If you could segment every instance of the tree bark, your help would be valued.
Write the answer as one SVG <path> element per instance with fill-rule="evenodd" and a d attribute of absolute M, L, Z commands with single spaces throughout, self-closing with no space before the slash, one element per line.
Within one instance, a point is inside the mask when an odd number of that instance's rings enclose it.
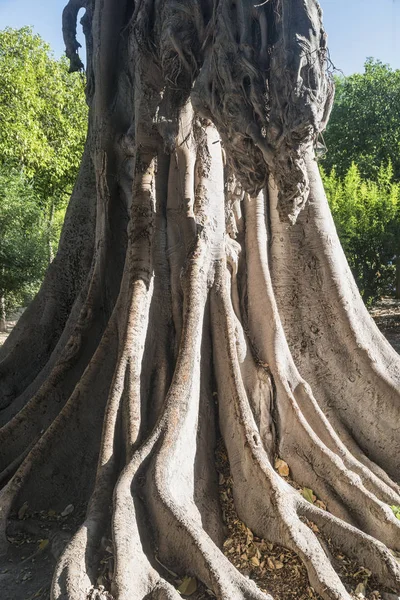
<path fill-rule="evenodd" d="M 311 585 L 324 600 L 349 600 L 350 596 L 315 531 L 373 573 L 381 588 L 400 592 L 400 567 L 393 553 L 400 550 L 400 523 L 390 506 L 400 506 L 399 472 L 400 360 L 366 312 L 336 235 L 314 156 L 314 145 L 329 116 L 334 91 L 326 69 L 326 38 L 316 0 L 273 0 L 257 5 L 247 0 L 199 0 L 70 1 L 64 12 L 63 31 L 72 68 L 80 67 L 75 36 L 77 11 L 85 6 L 84 28 L 87 38 L 89 132 L 81 169 L 71 200 L 59 248 L 41 290 L 1 350 L 0 519 L 4 548 L 8 518 L 28 499 L 30 510 L 61 510 L 70 503 L 86 512 L 57 563 L 51 588 L 51 600 L 81 600 L 94 597 L 120 600 L 179 599 L 165 568 L 197 577 L 218 599 L 265 600 L 271 597 L 240 573 L 222 552 L 225 531 L 218 499 L 214 452 L 220 431 L 229 457 L 237 515 L 257 536 L 293 550 L 304 562 Z M 111 539 L 114 563 L 107 591 L 96 589 L 98 570 L 104 558 L 104 540 Z M 296 487 L 311 487 L 327 507 L 324 511 L 301 496 Z M 290 481 L 273 467 L 278 456 L 290 466 Z"/>
<path fill-rule="evenodd" d="M 50 201 L 48 221 L 47 224 L 47 236 L 48 256 L 48 260 L 50 265 L 54 258 L 54 252 L 52 239 L 53 221 L 54 221 L 55 203 L 53 196 Z"/>
<path fill-rule="evenodd" d="M 7 332 L 6 313 L 6 306 L 4 294 L 0 293 L 0 332 Z"/>

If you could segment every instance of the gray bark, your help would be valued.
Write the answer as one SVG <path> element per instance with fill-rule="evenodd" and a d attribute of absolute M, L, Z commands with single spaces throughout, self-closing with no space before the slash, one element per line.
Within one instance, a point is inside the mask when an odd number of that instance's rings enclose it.
<path fill-rule="evenodd" d="M 399 473 L 400 361 L 366 312 L 338 241 L 312 149 L 329 116 L 333 93 L 326 69 L 326 38 L 316 0 L 271 0 L 256 6 L 248 0 L 101 2 L 71 0 L 64 13 L 63 29 L 72 68 L 79 68 L 75 32 L 77 12 L 84 5 L 88 53 L 89 136 L 58 252 L 40 292 L 1 351 L 0 522 L 4 545 L 8 516 L 27 499 L 32 510 L 61 509 L 68 503 L 85 507 L 86 516 L 59 559 L 52 583 L 51 600 L 83 600 L 94 586 L 103 555 L 103 536 L 111 537 L 115 564 L 108 589 L 114 600 L 179 599 L 161 566 L 199 578 L 219 599 L 264 600 L 270 598 L 233 566 L 221 551 L 224 529 L 218 501 L 214 455 L 218 428 L 221 432 L 233 474 L 233 492 L 238 516 L 259 536 L 292 549 L 304 561 L 312 587 L 325 599 L 348 600 L 350 596 L 310 525 L 314 524 L 342 551 L 372 571 L 381 588 L 400 589 L 400 568 L 392 552 L 400 550 L 400 524 L 389 506 L 400 505 Z M 328 510 L 310 504 L 273 467 L 277 455 L 288 463 L 293 480 L 316 491 Z"/>
<path fill-rule="evenodd" d="M 0 293 L 0 331 L 3 332 L 7 332 L 6 313 L 6 306 L 5 299 L 4 295 Z"/>

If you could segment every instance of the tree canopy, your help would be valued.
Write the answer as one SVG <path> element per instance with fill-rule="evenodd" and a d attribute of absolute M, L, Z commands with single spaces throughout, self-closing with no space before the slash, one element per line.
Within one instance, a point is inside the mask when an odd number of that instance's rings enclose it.
<path fill-rule="evenodd" d="M 329 172 L 333 167 L 339 177 L 344 177 L 353 162 L 357 164 L 362 177 L 376 180 L 382 164 L 387 165 L 390 159 L 393 169 L 393 176 L 396 181 L 400 181 L 400 70 L 394 70 L 378 60 L 370 58 L 365 62 L 365 73 L 346 76 L 339 76 L 335 78 L 336 90 L 335 101 L 328 127 L 324 135 L 328 151 L 323 161 L 324 168 Z"/>
<path fill-rule="evenodd" d="M 365 301 L 370 302 L 383 295 L 393 295 L 395 290 L 396 260 L 399 253 L 400 227 L 400 183 L 394 181 L 391 163 L 386 167 L 382 166 L 378 171 L 376 181 L 362 178 L 358 166 L 353 163 L 343 178 L 339 178 L 334 168 L 329 175 L 322 171 L 324 185 L 341 242 L 352 270 Z"/>
<path fill-rule="evenodd" d="M 82 75 L 69 73 L 67 59 L 56 60 L 52 55 L 49 46 L 27 26 L 21 29 L 6 28 L 0 32 L 0 210 L 1 214 L 0 293 L 7 295 L 6 301 L 9 305 L 14 299 L 20 301 L 28 289 L 32 293 L 38 288 L 46 266 L 52 259 L 56 250 L 67 203 L 76 177 L 83 149 L 87 125 L 87 108 L 84 96 L 84 80 Z"/>

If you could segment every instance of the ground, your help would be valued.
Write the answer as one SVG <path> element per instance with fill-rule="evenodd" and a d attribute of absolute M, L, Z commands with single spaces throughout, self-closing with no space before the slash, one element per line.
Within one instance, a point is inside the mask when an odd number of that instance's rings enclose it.
<path fill-rule="evenodd" d="M 12 519 L 8 531 L 10 545 L 8 558 L 0 563 L 0 578 L 1 600 L 49 600 L 51 576 L 57 559 L 76 528 L 83 520 L 84 508 L 67 505 L 60 514 L 51 510 L 45 513 L 31 513 L 26 503 Z M 305 568 L 294 553 L 258 538 L 240 521 L 235 511 L 232 494 L 230 468 L 223 443 L 220 439 L 216 450 L 216 464 L 218 469 L 221 507 L 226 525 L 226 538 L 223 550 L 233 564 L 244 574 L 254 580 L 260 588 L 272 594 L 276 600 L 317 600 L 318 596 L 309 584 Z M 315 525 L 310 525 L 318 536 L 325 550 L 332 558 L 335 567 L 349 592 L 356 598 L 366 597 L 370 600 L 395 600 L 399 598 L 388 590 L 378 589 L 369 571 L 356 564 L 335 549 L 327 539 L 322 539 Z M 400 301 L 384 298 L 371 311 L 372 316 L 393 347 L 400 353 Z M 215 595 L 189 576 L 183 578 L 160 563 L 159 566 L 166 578 L 186 597 L 190 596 L 191 600 L 205 600 Z M 98 575 L 97 586 L 107 586 L 113 562 L 111 542 L 105 540 L 102 567 Z M 323 506 L 310 490 L 300 488 L 292 481 L 284 463 L 276 463 L 276 469 L 313 502 Z M 106 600 L 111 597 L 105 594 L 100 596 L 96 594 L 87 597 L 94 600 Z M 10 332 L 16 321 L 8 321 L 8 328 Z M 0 346 L 8 335 L 0 334 Z"/>

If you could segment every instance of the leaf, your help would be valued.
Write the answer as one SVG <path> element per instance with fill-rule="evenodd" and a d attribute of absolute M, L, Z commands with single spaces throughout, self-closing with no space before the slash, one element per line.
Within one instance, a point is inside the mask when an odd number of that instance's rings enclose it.
<path fill-rule="evenodd" d="M 256 557 L 258 556 L 254 556 L 250 559 L 252 564 L 258 567 L 259 565 L 260 567 L 260 563 L 258 558 Z"/>
<path fill-rule="evenodd" d="M 275 461 L 275 468 L 280 475 L 284 477 L 290 476 L 289 475 L 289 467 L 287 463 L 278 457 Z"/>
<path fill-rule="evenodd" d="M 314 494 L 312 489 L 308 488 L 303 488 L 301 491 L 302 496 L 308 501 L 313 504 L 315 502 L 316 498 L 316 497 Z"/>
<path fill-rule="evenodd" d="M 61 516 L 63 517 L 67 516 L 73 512 L 74 510 L 74 506 L 72 504 L 68 504 L 65 509 L 61 512 Z"/>
<path fill-rule="evenodd" d="M 27 512 L 28 508 L 28 502 L 24 502 L 24 503 L 21 507 L 18 512 L 18 517 L 21 521 L 24 518 Z"/>
<path fill-rule="evenodd" d="M 180 585 L 177 589 L 177 591 L 183 595 L 188 596 L 189 596 L 196 592 L 197 588 L 197 582 L 196 578 L 186 576 L 183 580 Z"/>
<path fill-rule="evenodd" d="M 355 590 L 355 595 L 359 596 L 360 595 L 365 597 L 366 591 L 366 583 L 364 582 L 362 582 L 358 584 Z"/>
<path fill-rule="evenodd" d="M 275 569 L 275 565 L 273 561 L 269 556 L 267 559 L 267 564 L 270 569 L 273 570 Z"/>
<path fill-rule="evenodd" d="M 49 539 L 44 539 L 40 541 L 39 546 L 39 550 L 41 551 L 45 549 L 48 545 L 49 543 Z"/>
<path fill-rule="evenodd" d="M 281 569 L 285 566 L 284 565 L 281 561 L 275 561 L 275 569 Z"/>
<path fill-rule="evenodd" d="M 389 507 L 392 509 L 392 510 L 396 518 L 400 520 L 400 506 L 393 505 Z"/>

